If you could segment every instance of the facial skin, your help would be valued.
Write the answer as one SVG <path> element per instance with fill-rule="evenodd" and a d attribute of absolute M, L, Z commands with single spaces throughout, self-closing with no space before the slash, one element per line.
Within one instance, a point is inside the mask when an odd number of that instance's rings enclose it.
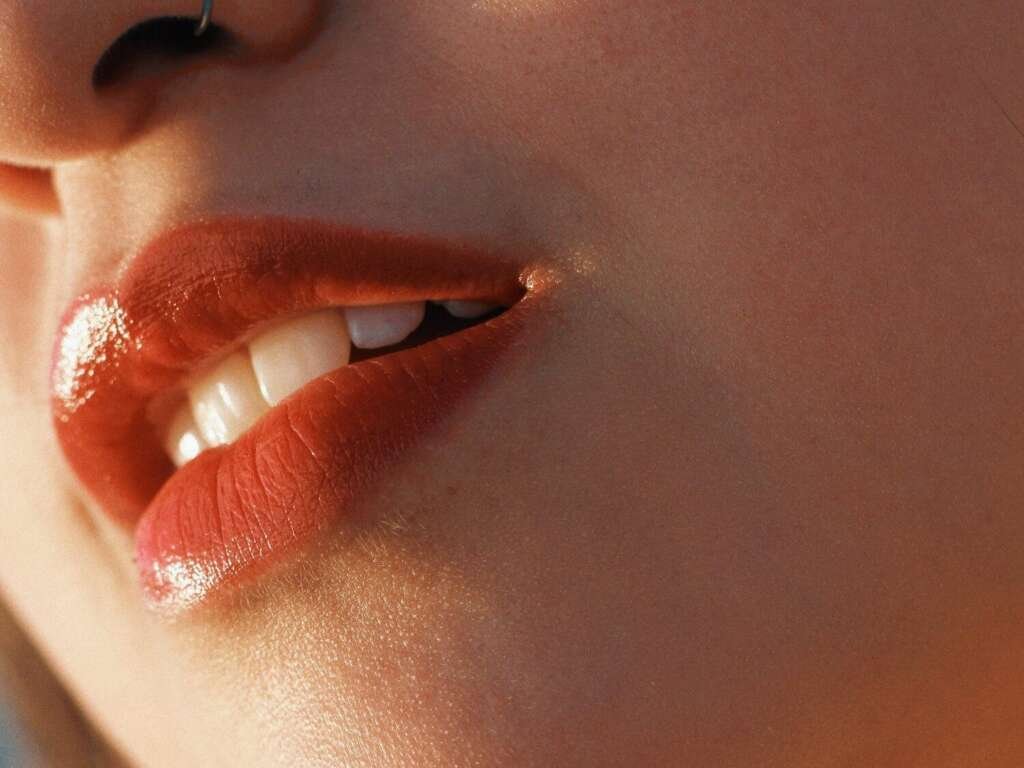
<path fill-rule="evenodd" d="M 151 16 L 197 13 L 197 3 L 126 0 L 88 4 L 0 0 L 0 159 L 51 169 L 60 211 L 44 219 L 24 217 L 54 203 L 45 176 L 4 182 L 12 213 L 0 222 L 3 439 L 0 443 L 0 587 L 93 720 L 133 763 L 149 766 L 785 765 L 1011 766 L 1024 760 L 1018 713 L 1024 701 L 1021 595 L 1024 584 L 1024 216 L 1023 2 L 681 3 L 676 0 L 390 0 L 355 0 L 317 8 L 307 1 L 217 0 L 214 20 L 243 39 L 250 57 L 168 74 L 158 88 L 97 95 L 88 82 L 96 60 L 120 33 Z M 474 238 L 502 249 L 536 251 L 560 278 L 544 333 L 381 484 L 359 525 L 333 534 L 226 601 L 168 623 L 142 607 L 129 534 L 105 521 L 64 466 L 49 423 L 47 370 L 61 308 L 164 230 L 207 216 L 269 213 L 312 217 L 390 231 Z"/>

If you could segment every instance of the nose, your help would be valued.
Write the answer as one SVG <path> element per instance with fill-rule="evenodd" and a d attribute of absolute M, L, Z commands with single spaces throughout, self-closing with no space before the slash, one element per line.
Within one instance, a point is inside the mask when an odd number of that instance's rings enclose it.
<path fill-rule="evenodd" d="M 321 0 L 215 0 L 211 28 L 205 31 L 208 42 L 188 44 L 201 14 L 204 0 L 0 0 L 0 163 L 45 168 L 116 148 L 138 130 L 151 103 L 199 60 L 211 66 L 242 66 L 289 52 L 309 37 L 322 16 Z M 180 38 L 168 45 L 167 36 Z M 125 57 L 131 58 L 130 66 L 123 66 Z"/>

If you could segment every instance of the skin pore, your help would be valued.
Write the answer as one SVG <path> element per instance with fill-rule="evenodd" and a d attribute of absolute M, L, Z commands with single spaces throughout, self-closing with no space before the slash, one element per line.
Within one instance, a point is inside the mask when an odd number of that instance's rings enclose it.
<path fill-rule="evenodd" d="M 9 212 L 0 215 L 0 500 L 0 587 L 6 600 L 98 728 L 138 766 L 780 765 L 1007 766 L 1024 760 L 1018 710 L 1024 701 L 1023 590 L 1024 186 L 1023 2 L 688 3 L 675 0 L 357 0 L 335 3 L 217 0 L 214 21 L 238 37 L 241 54 L 173 66 L 104 94 L 91 88 L 92 67 L 120 33 L 153 16 L 197 13 L 200 3 L 130 0 L 77 4 L 0 0 L 0 160 L 53 173 L 0 172 Z M 463 239 L 538 257 L 559 279 L 542 332 L 382 483 L 357 521 L 223 601 L 170 622 L 146 611 L 140 598 L 129 535 L 103 518 L 64 465 L 50 425 L 48 370 L 61 310 L 167 229 L 209 216 L 264 214 L 310 217 L 375 229 Z"/>

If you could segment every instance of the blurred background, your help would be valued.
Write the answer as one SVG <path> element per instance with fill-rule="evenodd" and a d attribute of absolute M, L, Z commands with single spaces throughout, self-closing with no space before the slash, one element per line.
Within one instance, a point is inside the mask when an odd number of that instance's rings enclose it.
<path fill-rule="evenodd" d="M 7 700 L 2 691 L 0 691 L 0 768 L 20 768 L 38 765 L 38 760 L 31 756 L 22 734 L 18 730 Z"/>
<path fill-rule="evenodd" d="M 4 605 L 0 601 L 0 768 L 123 768 L 124 763 L 110 751 L 102 738 L 93 729 Z"/>

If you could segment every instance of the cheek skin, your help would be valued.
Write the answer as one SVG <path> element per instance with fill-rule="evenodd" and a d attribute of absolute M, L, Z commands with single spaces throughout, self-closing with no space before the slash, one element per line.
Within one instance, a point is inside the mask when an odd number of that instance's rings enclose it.
<path fill-rule="evenodd" d="M 56 298 L 54 292 L 61 278 L 60 264 L 54 257 L 55 249 L 59 247 L 59 231 L 55 225 L 5 213 L 0 209 L 0 335 L 0 384 L 6 398 L 21 397 L 31 399 L 45 397 L 47 368 L 39 365 L 39 357 L 50 343 L 45 333 L 55 325 L 48 313 L 54 309 Z"/>
<path fill-rule="evenodd" d="M 625 440 L 642 406 L 607 369 L 622 359 L 605 355 L 586 363 L 564 352 L 601 335 L 616 341 L 615 323 L 595 312 L 593 329 L 566 329 L 539 349 L 530 366 L 513 372 L 495 394 L 506 409 L 472 410 L 465 420 L 472 430 L 453 425 L 450 439 L 476 458 L 468 477 L 463 456 L 419 454 L 384 492 L 381 507 L 402 514 L 385 529 L 368 531 L 270 585 L 256 603 L 243 598 L 230 619 L 244 622 L 244 634 L 263 638 L 258 651 L 238 662 L 237 647 L 212 629 L 207 637 L 220 664 L 219 686 L 243 669 L 261 683 L 253 702 L 274 701 L 271 711 L 332 713 L 307 744 L 334 744 L 336 761 L 397 754 L 416 764 L 544 764 L 557 758 L 572 764 L 624 764 L 641 756 L 671 755 L 685 734 L 675 723 L 695 719 L 705 699 L 672 697 L 690 661 L 663 652 L 713 620 L 681 606 L 678 590 L 700 589 L 711 563 L 683 565 L 677 559 L 699 527 L 691 517 L 666 515 L 681 503 L 718 515 L 723 501 L 712 498 L 715 481 L 739 482 L 733 467 L 742 465 L 709 381 L 695 378 L 682 392 L 691 405 Z M 679 466 L 677 453 L 651 450 L 676 438 L 684 424 L 716 434 L 717 451 L 687 452 L 688 466 Z M 269 742 L 296 740 L 286 717 L 264 724 Z M 659 402 L 677 388 L 659 384 L 642 397 Z M 619 405 L 595 426 L 593 411 L 616 399 Z M 346 740 L 337 733 L 373 731 L 373 740 Z M 550 380 L 532 381 L 533 365 L 549 372 Z M 593 439 L 582 444 L 573 436 L 589 427 Z M 555 463 L 562 468 L 556 483 L 545 468 Z M 723 671 L 729 660 L 725 653 L 713 663 Z M 706 671 L 703 686 L 711 689 L 715 677 Z M 494 440 L 495 435 L 517 434 L 517 440 Z M 603 467 L 603 478 L 594 478 L 593 466 Z M 625 525 L 621 504 L 632 510 Z M 553 432 L 553 418 L 565 426 Z"/>

